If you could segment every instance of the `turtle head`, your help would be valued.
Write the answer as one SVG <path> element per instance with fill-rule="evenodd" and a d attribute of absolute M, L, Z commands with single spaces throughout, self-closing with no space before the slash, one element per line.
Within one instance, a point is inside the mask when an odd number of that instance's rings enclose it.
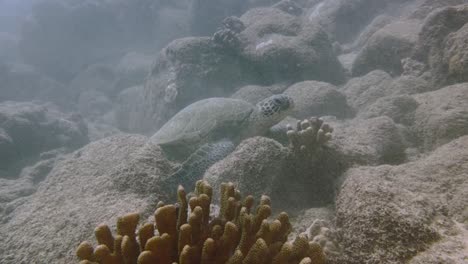
<path fill-rule="evenodd" d="M 294 107 L 294 104 L 292 98 L 286 95 L 282 94 L 277 94 L 269 97 L 257 103 L 256 107 L 256 111 L 254 111 L 250 117 L 249 128 L 245 130 L 241 136 L 241 138 L 245 138 L 253 136 L 263 135 L 273 126 L 285 118 L 291 111 Z"/>
<path fill-rule="evenodd" d="M 294 107 L 294 103 L 291 97 L 283 94 L 278 94 L 269 97 L 259 102 L 257 105 L 260 112 L 264 117 L 270 117 L 275 118 L 276 116 L 279 118 L 284 118 Z"/>

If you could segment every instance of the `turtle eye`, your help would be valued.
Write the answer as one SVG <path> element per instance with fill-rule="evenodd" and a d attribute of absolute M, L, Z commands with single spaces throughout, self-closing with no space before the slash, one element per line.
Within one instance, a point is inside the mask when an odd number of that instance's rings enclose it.
<path fill-rule="evenodd" d="M 278 98 L 275 98 L 274 100 L 275 104 L 279 104 L 278 105 L 282 103 L 282 100 Z"/>

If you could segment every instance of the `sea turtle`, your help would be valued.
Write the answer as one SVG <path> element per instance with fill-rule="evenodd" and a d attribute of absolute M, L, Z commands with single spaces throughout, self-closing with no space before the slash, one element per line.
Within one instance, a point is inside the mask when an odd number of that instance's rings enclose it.
<path fill-rule="evenodd" d="M 163 180 L 162 187 L 167 190 L 175 190 L 180 183 L 189 190 L 193 189 L 195 183 L 211 165 L 225 157 L 234 150 L 235 146 L 242 140 L 249 137 L 266 134 L 271 127 L 286 117 L 294 105 L 292 100 L 288 95 L 278 94 L 267 98 L 254 105 L 241 99 L 223 98 L 209 98 L 198 101 L 184 108 L 174 116 L 150 138 L 149 143 L 159 145 L 167 155 L 172 159 L 183 161 L 182 165 L 174 174 Z"/>

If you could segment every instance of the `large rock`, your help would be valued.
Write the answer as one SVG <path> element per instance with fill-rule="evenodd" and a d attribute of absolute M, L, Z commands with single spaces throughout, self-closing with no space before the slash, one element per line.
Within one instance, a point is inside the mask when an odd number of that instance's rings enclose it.
<path fill-rule="evenodd" d="M 286 89 L 284 93 L 292 98 L 294 102 L 294 107 L 292 116 L 299 119 L 309 118 L 312 116 L 319 116 L 332 115 L 341 118 L 352 116 L 352 111 L 347 103 L 345 95 L 341 92 L 333 85 L 327 83 L 315 81 L 305 81 L 293 85 Z"/>
<path fill-rule="evenodd" d="M 270 8 L 255 8 L 248 11 L 240 18 L 245 25 L 246 29 L 239 33 L 239 37 L 244 44 L 242 54 L 248 60 L 253 62 L 254 69 L 263 82 L 270 83 L 285 81 L 294 82 L 313 79 L 336 84 L 344 82 L 344 71 L 335 54 L 327 34 L 321 27 L 307 20 L 302 19 L 299 14 L 303 11 L 290 1 L 283 1 Z M 288 3 L 293 13 L 288 7 Z"/>
<path fill-rule="evenodd" d="M 6 223 L 11 217 L 11 213 L 20 205 L 27 201 L 27 197 L 34 193 L 38 185 L 42 182 L 58 161 L 65 157 L 66 150 L 62 148 L 42 153 L 39 158 L 39 160 L 36 164 L 22 168 L 18 178 L 13 179 L 9 178 L 0 178 L 0 223 Z"/>
<path fill-rule="evenodd" d="M 393 75 L 400 75 L 403 71 L 401 60 L 409 56 L 415 43 L 416 43 L 418 34 L 421 28 L 421 22 L 417 21 L 396 21 L 385 26 L 372 35 L 358 55 L 353 64 L 352 71 L 352 76 L 358 76 L 363 75 L 373 70 L 380 69 L 385 71 Z"/>
<path fill-rule="evenodd" d="M 70 151 L 82 146 L 88 142 L 87 127 L 82 118 L 78 115 L 74 113 L 70 114 L 64 114 L 55 109 L 52 105 L 14 102 L 9 101 L 0 104 L 0 123 L 1 139 L 2 145 L 7 147 L 7 159 L 0 161 L 0 169 L 5 170 L 7 175 L 1 175 L 4 177 L 15 177 L 15 170 L 21 168 L 22 164 L 32 159 L 36 159 L 40 153 L 60 148 L 66 148 Z M 4 150 L 0 152 L 5 155 Z M 11 169 L 16 169 L 13 171 L 7 171 Z"/>
<path fill-rule="evenodd" d="M 419 105 L 415 112 L 415 120 L 413 129 L 421 140 L 422 146 L 424 150 L 431 150 L 458 137 L 468 134 L 468 83 L 463 83 L 446 87 L 436 91 L 416 95 L 415 98 L 418 101 Z"/>
<path fill-rule="evenodd" d="M 348 164 L 374 165 L 383 164 L 397 164 L 403 162 L 406 158 L 405 154 L 406 144 L 405 139 L 400 128 L 387 116 L 382 116 L 363 120 L 361 119 L 355 119 L 338 123 L 330 122 L 334 128 L 333 137 L 330 143 L 342 157 L 343 161 Z"/>
<path fill-rule="evenodd" d="M 439 148 L 429 156 L 417 161 L 397 166 L 362 167 L 351 169 L 344 175 L 345 179 L 336 201 L 336 224 L 340 230 L 341 243 L 345 254 L 339 263 L 463 263 L 468 257 L 466 250 L 466 225 L 468 221 L 468 197 L 466 193 L 468 182 L 466 175 L 468 168 L 468 137 L 465 136 Z"/>
<path fill-rule="evenodd" d="M 466 37 L 466 27 L 462 28 L 468 21 L 468 5 L 461 5 L 459 6 L 452 6 L 436 10 L 429 15 L 426 19 L 419 35 L 419 39 L 413 53 L 412 57 L 416 60 L 426 64 L 428 69 L 432 71 L 431 78 L 434 83 L 441 86 L 455 82 L 460 82 L 466 79 L 463 70 L 466 43 L 463 42 Z"/>
<path fill-rule="evenodd" d="M 263 194 L 270 195 L 273 190 L 275 184 L 283 172 L 286 163 L 287 155 L 287 150 L 280 144 L 273 140 L 261 137 L 256 137 L 243 141 L 232 154 L 210 167 L 203 177 L 206 180 L 213 186 L 215 190 L 219 189 L 221 183 L 226 182 L 234 182 L 243 192 L 251 194 L 256 198 Z"/>
<path fill-rule="evenodd" d="M 435 0 L 420 0 L 418 1 L 409 1 L 409 8 L 403 11 L 403 16 L 413 19 L 424 19 L 435 10 L 446 7 L 460 5 L 468 3 L 466 0 L 447 0 L 443 1 Z"/>
<path fill-rule="evenodd" d="M 447 83 L 453 83 L 468 82 L 468 44 L 466 40 L 468 37 L 468 22 L 462 28 L 455 32 L 448 35 L 446 44 L 445 44 L 443 60 L 447 64 Z"/>
<path fill-rule="evenodd" d="M 325 27 L 327 32 L 336 40 L 342 43 L 346 43 L 350 41 L 374 19 L 378 15 L 382 13 L 387 9 L 397 10 L 400 8 L 399 4 L 407 0 L 388 1 L 376 0 L 328 0 L 316 4 L 309 14 L 309 18 L 313 23 L 317 23 Z"/>
<path fill-rule="evenodd" d="M 173 168 L 163 156 L 158 147 L 148 152 L 140 152 L 148 138 L 136 135 L 120 135 L 94 142 L 75 152 L 56 164 L 34 194 L 26 198 L 27 200 L 9 212 L 8 221 L 0 226 L 0 233 L 2 237 L 0 249 L 0 262 L 5 264 L 22 263 L 29 263 L 33 260 L 39 260 L 45 263 L 72 263 L 76 261 L 75 251 L 80 242 L 85 240 L 94 241 L 93 228 L 102 223 L 109 224 L 114 230 L 117 217 L 128 213 L 141 212 L 144 219 L 154 213 L 155 203 L 161 193 L 157 186 L 158 179 L 168 174 Z"/>
<path fill-rule="evenodd" d="M 373 35 L 375 33 L 383 27 L 390 23 L 394 18 L 390 16 L 386 15 L 383 14 L 376 17 L 372 20 L 370 24 L 365 27 L 359 34 L 357 38 L 351 43 L 347 45 L 344 45 L 343 52 L 349 52 L 363 47 Z"/>
<path fill-rule="evenodd" d="M 284 147 L 274 140 L 261 137 L 254 137 L 244 141 L 229 156 L 210 167 L 204 175 L 204 179 L 213 185 L 217 190 L 221 183 L 230 181 L 236 184 L 241 189 L 255 197 L 264 194 L 269 195 L 275 203 L 275 208 L 282 210 L 302 209 L 314 206 L 322 206 L 332 203 L 334 195 L 335 181 L 342 172 L 346 164 L 342 163 L 341 156 L 335 149 L 324 146 L 310 156 L 295 156 L 289 148 Z"/>
<path fill-rule="evenodd" d="M 357 110 L 360 111 L 366 111 L 365 109 L 379 99 L 386 96 L 411 95 L 435 90 L 438 88 L 427 81 L 419 77 L 408 75 L 401 76 L 392 80 L 390 75 L 380 70 L 376 70 L 369 73 L 364 76 L 351 79 L 342 89 L 347 98 L 349 104 Z"/>
<path fill-rule="evenodd" d="M 144 101 L 145 112 L 139 118 L 144 121 L 145 126 L 139 129 L 146 132 L 153 131 L 160 127 L 171 117 L 182 108 L 198 100 L 209 97 L 225 97 L 232 93 L 234 89 L 248 82 L 250 73 L 243 66 L 243 61 L 235 55 L 226 52 L 209 38 L 182 38 L 174 41 L 161 51 L 155 62 L 144 86 L 145 103 Z"/>
<path fill-rule="evenodd" d="M 380 70 L 376 70 L 369 73 L 364 76 L 356 78 L 350 79 L 342 89 L 347 98 L 348 103 L 354 108 L 358 110 L 372 103 L 379 98 L 384 96 L 385 92 L 384 90 L 392 80 L 391 76 L 385 72 Z"/>
<path fill-rule="evenodd" d="M 396 123 L 407 125 L 412 125 L 414 121 L 414 112 L 418 106 L 418 102 L 412 97 L 408 95 L 397 95 L 393 96 L 386 96 L 378 99 L 372 104 L 367 107 L 361 111 L 358 116 L 365 119 L 382 116 L 387 116 L 391 118 Z"/>

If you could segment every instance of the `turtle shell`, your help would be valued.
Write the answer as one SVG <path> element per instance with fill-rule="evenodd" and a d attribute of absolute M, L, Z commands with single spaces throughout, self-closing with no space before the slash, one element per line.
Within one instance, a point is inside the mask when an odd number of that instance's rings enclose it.
<path fill-rule="evenodd" d="M 173 145 L 181 145 L 186 144 L 197 145 L 214 140 L 224 138 L 232 138 L 238 136 L 241 129 L 247 125 L 250 116 L 255 109 L 255 106 L 243 100 L 227 98 L 208 98 L 196 102 L 186 107 L 180 111 L 174 116 L 157 132 L 150 139 L 152 143 L 165 147 Z"/>

